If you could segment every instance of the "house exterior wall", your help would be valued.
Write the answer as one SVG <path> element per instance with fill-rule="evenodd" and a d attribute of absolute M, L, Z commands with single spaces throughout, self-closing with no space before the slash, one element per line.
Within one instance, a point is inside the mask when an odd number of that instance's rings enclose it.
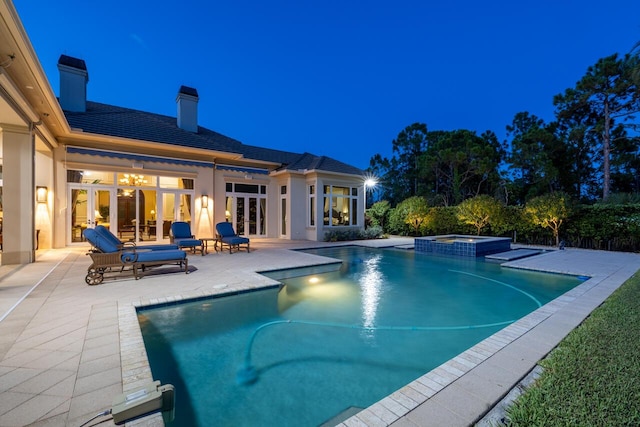
<path fill-rule="evenodd" d="M 193 202 L 194 211 L 191 215 L 192 222 L 191 227 L 194 234 L 204 237 L 214 236 L 214 215 L 217 204 L 214 194 L 214 176 L 213 163 L 210 168 L 157 162 L 136 162 L 136 168 L 132 168 L 132 161 L 127 159 L 103 156 L 96 156 L 74 153 L 67 153 L 65 147 L 61 146 L 56 149 L 54 155 L 55 194 L 54 201 L 56 215 L 53 219 L 56 231 L 53 237 L 53 247 L 61 248 L 68 244 L 68 234 L 71 226 L 68 221 L 71 202 L 68 197 L 67 171 L 71 169 L 76 170 L 92 170 L 108 172 L 144 174 L 146 176 L 171 176 L 183 178 L 190 178 L 194 180 L 193 197 Z M 209 205 L 206 209 L 202 209 L 202 197 L 205 193 L 209 199 Z M 115 219 L 115 213 L 111 213 L 111 219 Z M 108 188 L 117 188 L 117 186 L 112 186 Z"/>
<path fill-rule="evenodd" d="M 3 153 L 3 247 L 2 264 L 21 264 L 35 261 L 34 208 L 35 200 L 34 193 L 35 189 L 33 176 L 34 172 L 34 136 L 30 127 L 9 125 L 3 124 L 1 130 Z"/>
<path fill-rule="evenodd" d="M 166 126 L 166 117 L 163 137 L 157 138 L 157 129 L 140 133 L 138 123 L 150 123 L 138 117 L 155 114 L 142 112 L 126 124 L 133 125 L 122 133 L 100 127 L 109 121 L 94 121 L 95 117 L 72 115 L 68 113 L 82 114 L 90 106 L 102 105 L 109 113 L 123 108 L 88 102 L 86 96 L 88 74 L 84 61 L 59 63 L 61 78 L 60 95 L 56 97 L 11 4 L 1 3 L 7 19 L 1 23 L 0 42 L 20 54 L 13 66 L 0 69 L 0 112 L 0 158 L 3 163 L 3 201 L 4 211 L 0 211 L 3 223 L 1 264 L 34 262 L 37 249 L 60 248 L 74 242 L 75 232 L 95 224 L 97 218 L 113 227 L 116 216 L 111 210 L 102 217 L 102 194 L 108 193 L 108 209 L 117 203 L 117 174 L 131 173 L 193 179 L 193 189 L 182 187 L 180 199 L 187 193 L 191 196 L 193 212 L 189 212 L 192 230 L 199 237 L 215 236 L 215 224 L 226 220 L 226 183 L 265 185 L 266 191 L 257 198 L 265 201 L 266 217 L 258 237 L 322 240 L 327 230 L 363 227 L 364 221 L 364 200 L 357 168 L 319 156 L 250 148 L 222 135 L 210 140 L 217 151 L 202 142 L 215 133 L 197 125 L 197 111 L 195 103 L 181 110 L 179 122 L 183 124 L 183 114 L 194 119 L 188 129 L 201 135 L 190 139 Z M 357 224 L 346 227 L 323 224 L 323 184 L 359 187 Z M 86 223 L 73 228 L 69 218 L 77 205 L 71 206 L 70 188 L 75 188 L 74 197 L 86 189 L 96 189 L 99 183 L 76 183 L 72 187 L 67 181 L 68 170 L 93 170 L 103 173 L 112 173 L 116 181 L 104 186 L 109 191 L 95 191 L 95 216 L 87 195 L 85 209 Z M 65 144 L 96 150 L 115 150 L 128 154 L 153 153 L 181 158 L 182 162 L 153 161 L 133 162 L 121 156 L 95 155 L 68 152 Z M 153 225 L 152 209 L 144 205 L 144 215 L 139 216 L 140 206 L 136 207 L 136 221 L 143 219 L 148 238 Z M 309 185 L 316 186 L 315 224 L 309 224 Z M 250 171 L 217 170 L 215 162 L 228 161 Z M 37 186 L 47 187 L 47 201 L 36 203 L 35 192 Z M 330 170 L 344 173 L 309 170 L 304 167 L 319 167 L 324 164 Z M 281 195 L 282 185 L 287 186 L 287 195 Z M 203 195 L 207 195 L 208 207 L 203 206 Z M 79 232 L 77 243 L 86 245 Z M 165 237 L 156 228 L 155 238 Z M 162 190 L 157 186 L 155 204 Z M 282 199 L 286 200 L 286 210 L 282 211 Z M 76 123 L 94 124 L 86 127 Z M 139 230 L 142 225 L 137 223 L 134 228 Z M 189 163 L 204 163 L 201 167 Z M 175 191 L 177 204 L 179 191 Z M 150 185 L 145 191 L 153 191 Z"/>
<path fill-rule="evenodd" d="M 306 180 L 302 175 L 289 175 L 288 180 L 288 202 L 287 206 L 289 211 L 287 215 L 289 227 L 289 231 L 288 238 L 294 240 L 302 240 L 307 239 L 306 230 L 307 217 L 305 197 Z"/>
<path fill-rule="evenodd" d="M 197 171 L 197 176 L 194 183 L 195 197 L 195 223 L 192 230 L 197 237 L 210 237 L 215 236 L 214 219 L 214 210 L 213 205 L 215 201 L 214 192 L 214 170 L 212 166 L 211 168 L 195 168 Z M 202 196 L 206 194 L 209 199 L 207 208 L 202 208 Z"/>
<path fill-rule="evenodd" d="M 54 180 L 53 153 L 49 151 L 36 151 L 35 156 L 35 184 L 36 188 L 40 186 L 47 188 L 47 199 L 46 203 L 42 203 L 36 202 L 35 209 L 35 227 L 37 231 L 36 238 L 37 239 L 36 246 L 37 249 L 49 249 L 53 247 L 54 214 L 53 203 L 55 193 L 53 184 Z"/>

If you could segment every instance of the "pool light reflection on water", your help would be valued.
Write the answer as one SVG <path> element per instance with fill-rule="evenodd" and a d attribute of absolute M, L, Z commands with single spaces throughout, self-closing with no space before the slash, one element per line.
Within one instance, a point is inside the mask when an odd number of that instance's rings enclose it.
<path fill-rule="evenodd" d="M 575 277 L 509 270 L 492 263 L 439 257 L 403 251 L 355 248 L 314 249 L 315 254 L 344 259 L 339 271 L 282 280 L 284 285 L 280 290 L 272 289 L 166 307 L 139 310 L 139 317 L 154 379 L 176 386 L 176 419 L 172 425 L 207 425 L 316 426 L 351 408 L 365 408 L 580 283 Z"/>

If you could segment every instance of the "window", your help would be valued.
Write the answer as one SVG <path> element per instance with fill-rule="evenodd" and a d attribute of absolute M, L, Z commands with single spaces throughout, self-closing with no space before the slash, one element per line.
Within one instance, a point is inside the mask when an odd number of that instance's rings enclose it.
<path fill-rule="evenodd" d="M 114 176 L 113 172 L 108 172 L 85 170 L 67 170 L 67 182 L 70 183 L 96 184 L 103 185 L 112 185 L 114 182 Z"/>
<path fill-rule="evenodd" d="M 327 226 L 346 226 L 357 225 L 357 187 L 332 186 L 326 185 L 323 188 L 324 197 L 323 204 L 324 215 L 323 224 Z"/>
<path fill-rule="evenodd" d="M 233 185 L 235 187 L 234 191 L 238 193 L 243 193 L 258 194 L 259 192 L 259 186 L 257 185 L 245 184 L 241 183 L 237 183 Z"/>
<path fill-rule="evenodd" d="M 308 202 L 309 210 L 309 216 L 308 214 L 309 222 L 309 226 L 315 226 L 315 212 L 316 208 L 315 189 L 315 185 L 309 185 L 309 189 L 308 193 L 309 203 Z"/>
<path fill-rule="evenodd" d="M 236 193 L 257 194 L 266 194 L 266 185 L 262 185 L 241 183 L 236 183 L 228 182 L 225 184 L 226 192 L 229 193 L 235 192 Z"/>

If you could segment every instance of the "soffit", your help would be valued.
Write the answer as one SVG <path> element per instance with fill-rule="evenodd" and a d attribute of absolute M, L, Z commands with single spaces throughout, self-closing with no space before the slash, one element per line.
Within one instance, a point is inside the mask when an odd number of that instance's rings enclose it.
<path fill-rule="evenodd" d="M 54 94 L 13 5 L 9 0 L 0 0 L 0 63 L 6 73 L 13 81 L 20 92 L 29 103 L 42 122 L 55 137 L 62 135 L 68 126 Z M 0 102 L 0 112 L 4 113 L 7 106 L 4 102 Z M 55 140 L 50 142 L 55 144 Z"/>

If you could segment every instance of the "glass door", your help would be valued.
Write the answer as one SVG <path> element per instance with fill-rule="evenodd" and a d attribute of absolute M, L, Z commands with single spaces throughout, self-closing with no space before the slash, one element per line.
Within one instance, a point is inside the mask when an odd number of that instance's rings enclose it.
<path fill-rule="evenodd" d="M 112 230 L 112 216 L 111 207 L 113 204 L 113 196 L 114 192 L 112 189 L 98 188 L 94 186 L 70 186 L 68 198 L 71 202 L 71 209 L 68 210 L 70 228 L 67 237 L 67 244 L 85 242 L 83 233 L 86 228 L 93 228 L 99 224 Z"/>
<path fill-rule="evenodd" d="M 242 197 L 237 197 L 236 200 L 235 219 L 235 223 L 234 227 L 237 234 L 240 235 L 245 235 L 245 204 L 246 198 Z"/>
<path fill-rule="evenodd" d="M 158 238 L 158 230 L 156 217 L 157 207 L 157 191 L 150 189 L 139 189 L 138 218 L 138 232 L 141 240 L 148 241 L 156 241 Z"/>
<path fill-rule="evenodd" d="M 122 241 L 137 241 L 138 232 L 137 231 L 137 206 L 138 192 L 134 189 L 118 189 L 117 198 L 117 236 Z"/>
<path fill-rule="evenodd" d="M 281 202 L 281 211 L 280 232 L 281 236 L 286 236 L 287 234 L 287 214 L 286 216 L 287 208 L 287 201 L 286 197 L 281 197 L 280 204 Z"/>
<path fill-rule="evenodd" d="M 170 233 L 171 225 L 178 217 L 176 206 L 178 206 L 178 203 L 176 203 L 176 194 L 172 193 L 163 193 L 161 198 L 162 202 L 159 208 L 159 216 L 162 220 L 162 239 L 166 240 L 170 239 Z"/>
<path fill-rule="evenodd" d="M 283 185 L 284 186 L 280 186 L 280 233 L 281 237 L 287 236 L 287 186 Z"/>
<path fill-rule="evenodd" d="M 266 235 L 266 197 L 259 197 L 236 196 L 234 197 L 227 197 L 227 205 L 225 213 L 225 217 L 228 222 L 232 222 L 234 229 L 237 234 L 247 236 L 262 236 Z M 235 215 L 230 215 L 232 211 Z"/>
<path fill-rule="evenodd" d="M 157 235 L 162 239 L 169 239 L 171 224 L 175 221 L 182 221 L 192 224 L 193 200 L 193 196 L 192 192 L 166 191 L 161 190 L 159 198 L 161 202 L 157 207 L 156 211 L 158 220 L 156 224 Z"/>

